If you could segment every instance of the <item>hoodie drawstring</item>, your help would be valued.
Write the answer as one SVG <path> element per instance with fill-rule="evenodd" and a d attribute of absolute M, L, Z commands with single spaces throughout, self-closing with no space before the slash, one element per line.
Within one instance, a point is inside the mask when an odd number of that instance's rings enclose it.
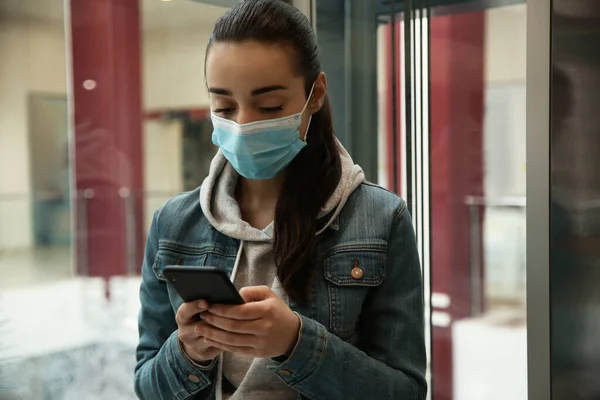
<path fill-rule="evenodd" d="M 222 390 L 223 368 L 223 356 L 222 353 L 219 357 L 217 368 L 218 369 L 217 373 L 216 394 L 216 400 L 222 400 Z M 241 258 L 244 247 L 244 242 L 245 241 L 241 240 L 232 272 L 229 279 L 233 282 L 237 273 L 238 267 L 240 263 Z"/>

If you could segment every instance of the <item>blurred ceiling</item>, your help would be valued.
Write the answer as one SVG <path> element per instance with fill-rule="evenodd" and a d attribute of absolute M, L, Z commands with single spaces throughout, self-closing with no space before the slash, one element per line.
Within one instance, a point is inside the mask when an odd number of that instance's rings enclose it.
<path fill-rule="evenodd" d="M 175 27 L 179 28 L 199 24 L 212 26 L 219 17 L 224 13 L 227 8 L 222 6 L 207 4 L 197 0 L 173 0 L 169 1 L 157 0 L 139 0 L 141 5 L 143 30 L 147 31 Z M 0 0 L 0 20 L 14 20 L 60 24 L 64 24 L 64 0 Z M 226 1 L 221 0 L 221 4 L 226 4 Z M 208 2 L 219 3 L 214 0 Z"/>

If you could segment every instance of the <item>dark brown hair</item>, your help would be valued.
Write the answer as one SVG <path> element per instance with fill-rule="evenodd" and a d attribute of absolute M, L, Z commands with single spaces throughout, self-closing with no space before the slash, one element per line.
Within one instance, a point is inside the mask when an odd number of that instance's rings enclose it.
<path fill-rule="evenodd" d="M 317 264 L 317 225 L 318 214 L 337 186 L 341 176 L 341 161 L 333 130 L 331 112 L 328 100 L 326 96 L 321 109 L 313 115 L 308 134 L 307 145 L 290 164 L 286 170 L 286 178 L 281 190 L 275 213 L 275 229 L 274 254 L 278 277 L 290 298 L 300 304 L 308 303 L 308 290 Z M 316 36 L 308 20 L 298 9 L 280 0 L 248 0 L 228 10 L 217 22 L 208 43 L 207 56 L 213 43 L 238 43 L 246 41 L 255 41 L 286 46 L 293 50 L 296 58 L 290 61 L 305 80 L 305 95 L 309 95 L 311 88 L 321 71 Z"/>

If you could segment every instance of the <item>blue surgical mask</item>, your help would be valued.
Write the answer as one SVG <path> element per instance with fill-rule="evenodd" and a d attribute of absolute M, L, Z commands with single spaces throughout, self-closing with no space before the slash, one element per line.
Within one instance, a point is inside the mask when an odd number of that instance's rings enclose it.
<path fill-rule="evenodd" d="M 312 94 L 312 89 L 302 112 L 285 117 L 242 124 L 223 118 L 211 113 L 213 128 L 212 140 L 214 144 L 220 147 L 222 153 L 238 173 L 245 178 L 255 180 L 264 180 L 274 178 L 280 174 L 306 145 L 306 135 L 304 142 L 300 137 L 299 129 L 303 114 L 306 109 Z"/>

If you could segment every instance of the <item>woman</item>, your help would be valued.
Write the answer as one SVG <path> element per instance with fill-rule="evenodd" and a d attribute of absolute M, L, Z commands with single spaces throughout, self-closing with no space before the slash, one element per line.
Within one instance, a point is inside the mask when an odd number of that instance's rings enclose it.
<path fill-rule="evenodd" d="M 320 68 L 315 33 L 301 12 L 279 0 L 248 0 L 231 9 L 217 22 L 207 47 L 205 70 L 214 126 L 213 141 L 220 149 L 201 188 L 173 198 L 156 211 L 148 239 L 143 270 L 135 390 L 144 399 L 350 399 L 424 399 L 426 394 L 424 330 L 421 273 L 411 221 L 404 202 L 396 195 L 364 181 L 363 173 L 335 137 L 326 92 L 326 79 Z M 199 301 L 185 304 L 165 281 L 162 269 L 171 264 L 218 267 L 229 273 L 246 303 L 240 306 L 226 306 Z"/>

